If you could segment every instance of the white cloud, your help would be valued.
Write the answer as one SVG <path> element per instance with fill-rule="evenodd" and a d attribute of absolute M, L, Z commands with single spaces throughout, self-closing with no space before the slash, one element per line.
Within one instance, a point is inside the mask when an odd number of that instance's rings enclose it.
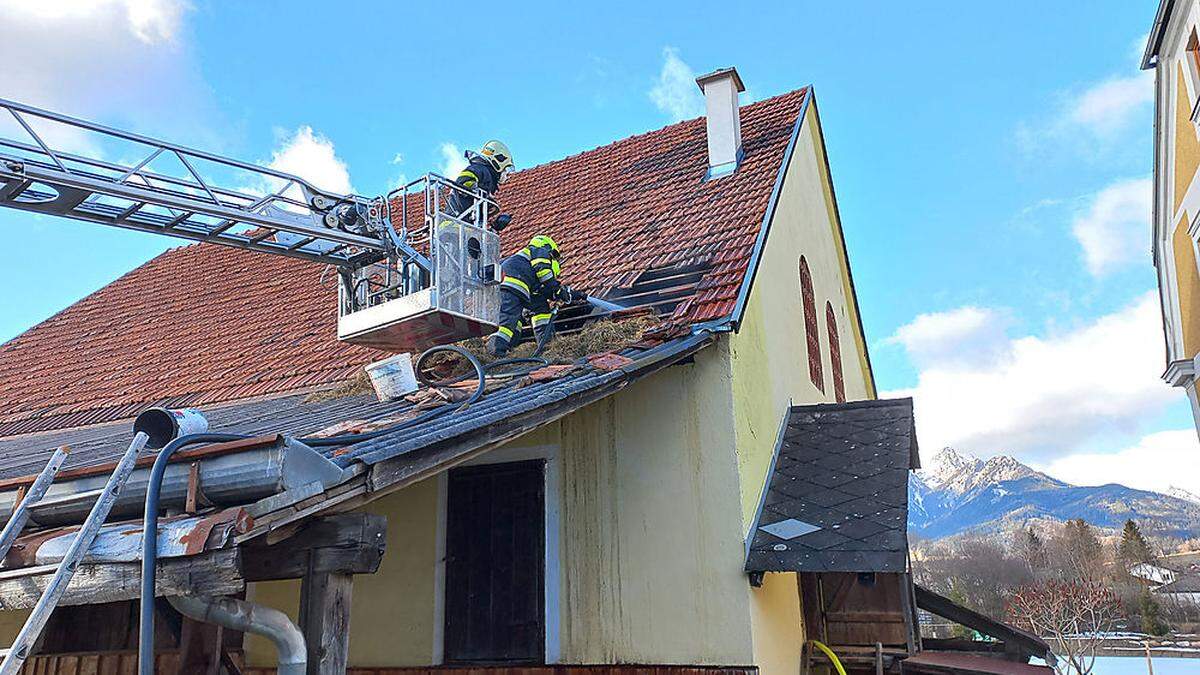
<path fill-rule="evenodd" d="M 926 448 L 953 447 L 983 455 L 1005 452 L 1037 461 L 1079 451 L 1085 444 L 1112 433 L 1139 433 L 1144 421 L 1178 399 L 1178 394 L 1157 378 L 1163 363 L 1159 308 L 1156 294 L 1148 293 L 1129 306 L 1069 332 L 1043 337 L 1032 335 L 1010 339 L 998 325 L 989 333 L 982 322 L 963 321 L 957 335 L 968 335 L 971 340 L 955 342 L 956 349 L 971 350 L 978 344 L 1001 356 L 983 364 L 968 360 L 920 361 L 929 356 L 918 349 L 913 356 L 920 369 L 916 387 L 884 394 L 914 397 L 921 445 Z M 936 340 L 923 342 L 912 337 L 921 334 L 914 321 L 908 335 L 915 346 L 938 344 Z M 904 345 L 900 331 L 892 338 Z"/>
<path fill-rule="evenodd" d="M 97 118 L 123 126 L 187 132 L 193 137 L 204 134 L 213 108 L 198 68 L 191 58 L 186 40 L 186 18 L 192 7 L 184 0 L 38 0 L 0 0 L 0 24 L 3 28 L 0 51 L 0 90 L 6 98 L 79 116 Z M 61 126 L 34 122 L 34 128 L 64 149 L 97 154 L 101 149 L 78 133 Z M 10 119 L 0 120 L 5 134 L 17 129 Z"/>
<path fill-rule="evenodd" d="M 1074 154 L 1095 159 L 1128 149 L 1132 132 L 1149 133 L 1154 90 L 1152 71 L 1135 71 L 1136 65 L 1131 62 L 1129 75 L 1118 75 L 1083 87 L 1060 92 L 1058 107 L 1040 119 L 1026 121 L 1018 125 L 1015 135 L 1018 146 L 1028 155 L 1047 155 L 1060 153 L 1064 148 Z"/>
<path fill-rule="evenodd" d="M 659 110 L 669 115 L 673 121 L 679 121 L 704 115 L 704 101 L 695 82 L 696 74 L 686 63 L 679 58 L 677 50 L 671 47 L 664 47 L 663 52 L 664 61 L 656 84 L 649 92 L 650 99 Z"/>
<path fill-rule="evenodd" d="M 1077 101 L 1067 112 L 1069 121 L 1086 129 L 1099 136 L 1109 136 L 1127 127 L 1139 112 L 1145 109 L 1153 100 L 1153 86 L 1154 76 L 1152 71 L 1141 71 L 1128 77 L 1114 77 L 1092 86 L 1080 94 Z"/>
<path fill-rule="evenodd" d="M 306 125 L 297 129 L 294 133 L 287 135 L 279 148 L 273 151 L 272 158 L 266 165 L 273 169 L 298 176 L 320 189 L 341 194 L 355 193 L 346 163 L 337 156 L 333 143 L 328 138 Z"/>
<path fill-rule="evenodd" d="M 463 152 L 457 144 L 449 142 L 445 142 L 440 145 L 439 151 L 441 156 L 441 163 L 439 167 L 439 171 L 441 175 L 452 179 L 456 177 L 458 173 L 468 165 Z"/>
<path fill-rule="evenodd" d="M 1038 468 L 1062 480 L 1081 485 L 1101 485 L 1109 483 L 1119 483 L 1133 488 L 1165 492 L 1173 486 L 1200 494 L 1200 446 L 1195 429 L 1156 432 L 1143 437 L 1134 445 L 1113 453 L 1080 453 L 1058 458 Z"/>
<path fill-rule="evenodd" d="M 393 176 L 389 181 L 388 186 L 389 191 L 404 187 L 409 181 L 405 173 L 402 171 Z M 395 166 L 402 166 L 404 162 L 404 158 L 402 153 L 396 152 L 390 163 Z"/>
<path fill-rule="evenodd" d="M 1072 226 L 1072 232 L 1082 248 L 1087 269 L 1094 276 L 1101 276 L 1129 263 L 1146 261 L 1150 235 L 1149 224 L 1151 205 L 1152 183 L 1149 177 L 1117 181 L 1094 195 L 1085 211 L 1077 215 Z"/>
<path fill-rule="evenodd" d="M 1003 327 L 1007 322 L 1002 313 L 990 308 L 966 306 L 946 312 L 921 314 L 885 340 L 885 344 L 897 344 L 902 346 L 916 365 L 935 365 L 940 363 L 965 361 L 977 363 L 996 357 L 1005 345 Z"/>

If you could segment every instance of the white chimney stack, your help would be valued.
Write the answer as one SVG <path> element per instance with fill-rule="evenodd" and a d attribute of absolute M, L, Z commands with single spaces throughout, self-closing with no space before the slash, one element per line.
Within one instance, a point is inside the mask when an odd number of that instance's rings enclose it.
<path fill-rule="evenodd" d="M 728 174 L 735 170 L 740 159 L 742 146 L 738 94 L 746 89 L 734 67 L 717 70 L 695 79 L 706 99 L 706 117 L 709 164 L 708 179 Z"/>

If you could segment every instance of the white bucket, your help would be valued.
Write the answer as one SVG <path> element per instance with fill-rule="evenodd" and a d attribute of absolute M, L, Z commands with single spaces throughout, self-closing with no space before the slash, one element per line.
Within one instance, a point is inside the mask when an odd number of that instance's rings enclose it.
<path fill-rule="evenodd" d="M 208 421 L 200 411 L 192 408 L 173 409 L 157 408 L 150 408 L 139 414 L 134 423 L 134 431 L 148 434 L 150 439 L 146 446 L 152 449 L 159 449 L 180 436 L 203 433 L 209 429 Z"/>
<path fill-rule="evenodd" d="M 414 369 L 412 355 L 408 353 L 402 353 L 370 364 L 364 367 L 379 400 L 384 401 L 394 400 L 413 392 L 419 388 Z"/>

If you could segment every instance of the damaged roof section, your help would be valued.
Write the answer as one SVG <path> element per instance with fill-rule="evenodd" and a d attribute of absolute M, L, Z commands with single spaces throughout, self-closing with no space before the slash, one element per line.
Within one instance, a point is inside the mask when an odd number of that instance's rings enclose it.
<path fill-rule="evenodd" d="M 0 437 L 129 419 L 147 406 L 204 407 L 256 397 L 285 395 L 349 380 L 361 364 L 382 358 L 380 352 L 336 341 L 337 291 L 335 278 L 314 263 L 223 247 L 200 244 L 171 249 L 0 347 Z M 670 320 L 686 324 L 728 317 L 735 305 L 779 172 L 809 91 L 802 89 L 744 106 L 741 110 L 744 159 L 737 172 L 717 181 L 703 181 L 707 168 L 705 119 L 689 120 L 513 174 L 498 195 L 504 210 L 515 217 L 502 236 L 506 253 L 513 253 L 545 229 L 564 250 L 564 278 L 575 288 L 600 294 L 637 284 L 645 271 L 682 267 L 697 273 L 656 280 L 673 283 L 674 292 L 648 296 Z"/>
<path fill-rule="evenodd" d="M 532 372 L 466 406 L 450 393 L 431 394 L 435 389 L 424 389 L 411 399 L 379 404 L 370 395 L 309 402 L 302 395 L 245 403 L 207 411 L 213 432 L 247 435 L 249 439 L 179 452 L 164 482 L 164 498 L 183 498 L 189 476 L 186 466 L 195 463 L 200 492 L 216 507 L 238 506 L 262 497 L 249 509 L 256 526 L 239 535 L 240 540 L 250 539 L 284 520 L 291 522 L 321 511 L 327 499 L 337 503 L 409 484 L 469 457 L 495 447 L 613 393 L 641 377 L 687 358 L 713 341 L 712 334 L 703 333 L 664 339 L 647 339 L 619 351 L 594 355 L 573 364 L 550 366 Z M 103 481 L 130 434 L 127 422 L 0 440 L 0 491 L 0 508 L 13 503 L 17 487 L 28 482 L 57 446 L 74 447 L 70 462 L 53 488 L 85 495 L 93 480 Z M 240 471 L 228 465 L 239 457 L 259 457 L 252 465 L 279 469 L 263 479 L 275 496 L 255 496 L 244 488 L 250 469 Z M 345 446 L 314 449 L 282 438 L 371 432 L 384 431 L 375 437 Z M 307 472 L 310 482 L 287 474 L 298 453 L 310 468 L 315 457 L 334 471 Z M 401 424 L 428 410 L 430 405 L 452 406 L 449 413 L 408 427 Z M 145 485 L 146 466 L 131 476 L 127 496 L 134 508 L 140 504 L 138 485 Z M 306 512 L 292 508 L 303 502 Z"/>
<path fill-rule="evenodd" d="M 790 407 L 748 545 L 746 572 L 907 572 L 907 491 L 909 471 L 919 467 L 911 398 Z"/>

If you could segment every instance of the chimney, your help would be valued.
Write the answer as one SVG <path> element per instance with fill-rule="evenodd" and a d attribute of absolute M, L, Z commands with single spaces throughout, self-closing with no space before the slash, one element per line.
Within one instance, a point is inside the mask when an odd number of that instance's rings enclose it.
<path fill-rule="evenodd" d="M 738 96 L 745 88 L 735 68 L 730 67 L 717 70 L 695 79 L 706 99 L 706 118 L 709 167 L 706 179 L 719 177 L 734 172 L 741 158 L 742 150 Z"/>

